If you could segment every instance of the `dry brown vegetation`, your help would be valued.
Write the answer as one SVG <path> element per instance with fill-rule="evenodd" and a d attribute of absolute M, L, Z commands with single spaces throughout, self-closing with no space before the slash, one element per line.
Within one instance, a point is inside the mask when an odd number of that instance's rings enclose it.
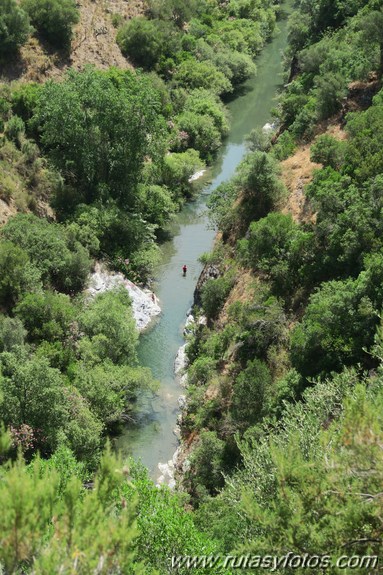
<path fill-rule="evenodd" d="M 121 21 L 128 20 L 144 12 L 144 2 L 140 0 L 80 0 L 78 4 L 80 15 L 80 21 L 74 30 L 70 57 L 54 51 L 34 35 L 21 50 L 20 57 L 7 62 L 0 71 L 2 78 L 9 81 L 18 79 L 26 81 L 33 81 L 42 82 L 48 78 L 60 76 L 70 67 L 77 69 L 83 69 L 85 65 L 89 64 L 101 69 L 116 66 L 123 69 L 132 67 L 122 54 L 116 43 L 116 36 L 117 30 L 113 25 L 113 15 L 119 15 Z"/>
<path fill-rule="evenodd" d="M 281 174 L 282 180 L 289 192 L 287 200 L 282 212 L 286 214 L 290 213 L 295 221 L 303 223 L 315 220 L 315 216 L 305 195 L 305 186 L 311 182 L 315 170 L 320 168 L 322 165 L 311 161 L 310 157 L 311 143 L 299 146 L 293 155 L 281 162 Z M 347 136 L 340 123 L 333 123 L 327 122 L 322 128 L 321 132 L 330 135 L 339 140 L 344 140 Z"/>

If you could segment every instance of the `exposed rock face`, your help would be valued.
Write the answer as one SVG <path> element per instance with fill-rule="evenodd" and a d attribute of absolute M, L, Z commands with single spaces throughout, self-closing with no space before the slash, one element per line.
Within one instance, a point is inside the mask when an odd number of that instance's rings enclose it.
<path fill-rule="evenodd" d="M 125 287 L 129 293 L 132 301 L 132 305 L 133 315 L 136 322 L 137 329 L 141 332 L 146 329 L 154 317 L 158 316 L 161 312 L 158 300 L 154 293 L 140 288 L 127 279 L 120 273 L 110 272 L 99 263 L 96 263 L 95 270 L 91 275 L 87 292 L 92 296 L 114 289 L 120 286 Z"/>

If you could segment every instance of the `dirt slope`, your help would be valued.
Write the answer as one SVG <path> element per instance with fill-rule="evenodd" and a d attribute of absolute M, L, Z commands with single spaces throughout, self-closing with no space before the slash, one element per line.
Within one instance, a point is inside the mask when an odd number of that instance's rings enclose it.
<path fill-rule="evenodd" d="M 5 80 L 43 81 L 48 78 L 60 76 L 69 66 L 80 70 L 87 64 L 91 64 L 101 69 L 117 66 L 123 69 L 131 67 L 129 63 L 122 55 L 115 41 L 117 32 L 112 23 L 112 15 L 119 14 L 125 21 L 144 12 L 144 0 L 79 0 L 80 20 L 79 24 L 75 27 L 71 54 L 69 58 L 53 51 L 36 37 L 31 37 L 27 44 L 22 48 L 20 57 L 7 63 L 0 71 L 0 76 Z"/>

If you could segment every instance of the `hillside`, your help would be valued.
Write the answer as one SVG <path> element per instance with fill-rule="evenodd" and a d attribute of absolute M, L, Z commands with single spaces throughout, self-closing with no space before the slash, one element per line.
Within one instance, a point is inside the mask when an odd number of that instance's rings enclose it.
<path fill-rule="evenodd" d="M 116 66 L 122 69 L 128 69 L 130 65 L 117 46 L 116 41 L 117 28 L 113 24 L 114 19 L 117 15 L 119 23 L 130 19 L 144 12 L 144 2 L 140 0 L 81 0 L 78 4 L 80 19 L 74 30 L 69 57 L 55 51 L 36 34 L 21 49 L 19 58 L 12 58 L 0 67 L 0 76 L 9 81 L 17 80 L 41 82 L 48 78 L 57 78 L 70 68 L 81 70 L 86 65 L 93 65 L 100 69 L 106 69 L 111 66 Z"/>
<path fill-rule="evenodd" d="M 383 436 L 381 411 L 382 389 L 382 288 L 383 267 L 382 220 L 383 177 L 382 2 L 356 2 L 352 8 L 344 3 L 331 4 L 323 1 L 310 7 L 302 1 L 290 21 L 289 76 L 275 113 L 280 124 L 277 134 L 252 133 L 249 139 L 249 152 L 232 181 L 221 185 L 210 197 L 210 215 L 219 232 L 213 252 L 202 256 L 206 265 L 197 287 L 195 332 L 189 337 L 186 405 L 182 418 L 183 441 L 178 460 L 179 481 L 195 506 L 197 525 L 211 536 L 222 540 L 224 553 L 285 554 L 313 557 L 313 574 L 326 567 L 314 557 L 328 555 L 330 573 L 341 572 L 333 558 L 351 550 L 356 556 L 371 555 L 375 560 L 365 568 L 368 573 L 378 573 L 382 545 L 381 506 L 382 457 L 377 448 Z M 305 573 L 303 562 L 289 565 L 277 573 Z"/>

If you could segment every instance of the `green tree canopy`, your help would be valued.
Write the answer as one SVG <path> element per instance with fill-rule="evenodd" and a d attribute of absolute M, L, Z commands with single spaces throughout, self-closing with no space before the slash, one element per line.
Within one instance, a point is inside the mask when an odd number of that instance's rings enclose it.
<path fill-rule="evenodd" d="M 79 20 L 79 14 L 75 0 L 22 0 L 21 4 L 23 8 L 29 15 L 32 23 L 38 31 L 44 37 L 53 45 L 58 48 L 69 48 L 72 36 L 72 28 Z"/>
<path fill-rule="evenodd" d="M 28 38 L 31 31 L 30 23 L 27 13 L 19 7 L 15 0 L 2 0 L 0 7 L 0 57 L 16 51 L 25 43 Z"/>
<path fill-rule="evenodd" d="M 126 210 L 134 208 L 134 192 L 146 157 L 155 155 L 161 148 L 163 121 L 160 111 L 160 99 L 149 78 L 136 73 L 112 69 L 106 73 L 87 68 L 84 72 L 69 71 L 64 82 L 47 81 L 41 93 L 34 121 L 40 132 L 42 144 L 56 165 L 63 173 L 67 181 L 72 183 L 84 196 L 79 195 L 78 204 L 84 199 L 89 202 L 96 200 L 106 202 L 111 196 Z"/>

